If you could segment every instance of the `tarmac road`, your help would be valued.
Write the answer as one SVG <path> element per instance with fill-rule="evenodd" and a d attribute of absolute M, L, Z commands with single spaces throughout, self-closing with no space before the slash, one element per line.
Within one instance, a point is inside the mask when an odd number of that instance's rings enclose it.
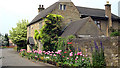
<path fill-rule="evenodd" d="M 38 67 L 39 68 L 53 68 L 54 67 L 55 68 L 55 66 L 45 63 L 40 62 L 36 63 L 33 62 L 25 58 L 22 58 L 21 55 L 20 57 L 18 53 L 11 48 L 6 48 L 8 49 L 0 49 L 0 66 L 2 66 L 2 68 L 13 68 L 13 67 L 15 68 L 24 67 L 22 68 L 27 68 L 27 67 L 30 68 L 34 68 Z M 9 66 L 14 66 L 12 67 L 11 67 Z M 25 66 L 26 66 L 26 67 L 25 67 Z"/>

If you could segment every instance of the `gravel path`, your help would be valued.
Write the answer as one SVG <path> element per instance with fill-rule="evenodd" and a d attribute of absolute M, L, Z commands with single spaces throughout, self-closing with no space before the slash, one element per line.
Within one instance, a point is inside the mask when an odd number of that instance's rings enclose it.
<path fill-rule="evenodd" d="M 10 48 L 6 49 L 0 49 L 0 66 L 41 66 L 38 68 L 42 67 L 40 68 L 48 66 L 48 68 L 52 68 L 51 67 L 53 68 L 54 66 L 49 64 L 40 62 L 36 63 L 32 62 L 33 61 L 28 60 L 25 58 L 23 58 L 20 56 L 19 55 L 17 52 Z M 1 54 L 2 54 L 2 55 L 1 56 Z"/>

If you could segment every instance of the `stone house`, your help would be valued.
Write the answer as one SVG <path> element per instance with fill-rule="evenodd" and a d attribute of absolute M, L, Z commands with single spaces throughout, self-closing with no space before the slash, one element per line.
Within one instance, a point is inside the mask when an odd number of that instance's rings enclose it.
<path fill-rule="evenodd" d="M 44 24 L 44 22 L 43 18 L 45 18 L 49 13 L 62 15 L 65 18 L 62 21 L 62 30 L 63 28 L 62 35 L 60 36 L 65 37 L 69 35 L 75 35 L 77 37 L 87 37 L 104 36 L 109 36 L 110 32 L 109 33 L 109 28 L 118 29 L 118 26 L 120 22 L 120 18 L 117 16 L 111 13 L 111 3 L 110 5 L 108 1 L 106 5 L 105 3 L 105 10 L 103 9 L 90 8 L 86 7 L 76 6 L 74 4 L 71 0 L 60 0 L 57 2 L 45 9 L 44 6 L 45 5 L 39 5 L 38 11 L 38 15 L 27 25 L 27 32 L 28 44 L 30 45 L 27 45 L 28 50 L 30 50 L 30 46 L 32 43 L 32 45 L 36 44 L 36 42 L 33 38 L 34 34 L 34 30 L 38 30 L 41 29 Z M 40 47 L 42 46 L 39 46 L 39 49 L 41 49 Z"/>

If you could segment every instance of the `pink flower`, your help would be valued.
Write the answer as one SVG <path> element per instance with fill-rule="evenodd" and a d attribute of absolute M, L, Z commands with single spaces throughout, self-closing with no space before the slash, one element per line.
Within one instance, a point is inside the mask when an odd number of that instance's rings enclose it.
<path fill-rule="evenodd" d="M 68 42 L 67 44 L 72 44 L 72 42 Z"/>
<path fill-rule="evenodd" d="M 78 55 L 82 54 L 82 52 L 77 52 L 77 56 Z"/>
<path fill-rule="evenodd" d="M 42 52 L 45 53 L 45 51 Z"/>
<path fill-rule="evenodd" d="M 84 58 L 84 55 L 83 56 Z"/>
<path fill-rule="evenodd" d="M 35 56 L 36 58 L 38 57 L 36 56 Z"/>
<path fill-rule="evenodd" d="M 20 52 L 22 51 L 26 51 L 26 49 L 21 49 Z"/>
<path fill-rule="evenodd" d="M 55 52 L 52 51 L 51 53 L 53 54 Z"/>
<path fill-rule="evenodd" d="M 26 51 L 29 53 L 31 51 Z"/>
<path fill-rule="evenodd" d="M 56 56 L 56 54 L 52 55 L 55 56 Z"/>
<path fill-rule="evenodd" d="M 77 63 L 77 61 L 74 62 Z"/>
<path fill-rule="evenodd" d="M 62 55 L 61 54 L 60 52 L 63 50 L 58 50 L 58 51 L 54 53 L 58 54 Z"/>
<path fill-rule="evenodd" d="M 74 59 L 77 60 L 77 58 Z"/>
<path fill-rule="evenodd" d="M 79 55 L 82 56 L 82 54 Z"/>
<path fill-rule="evenodd" d="M 88 56 L 87 54 L 86 57 Z"/>
<path fill-rule="evenodd" d="M 69 59 L 68 56 L 67 59 Z"/>
<path fill-rule="evenodd" d="M 84 59 L 81 60 L 84 61 Z"/>
<path fill-rule="evenodd" d="M 34 53 L 38 53 L 37 49 L 36 51 L 35 49 Z"/>
<path fill-rule="evenodd" d="M 75 54 L 76 56 L 76 53 Z"/>
<path fill-rule="evenodd" d="M 76 58 L 78 59 L 78 55 Z"/>
<path fill-rule="evenodd" d="M 29 52 L 32 53 L 32 51 Z"/>
<path fill-rule="evenodd" d="M 68 53 L 66 51 L 63 53 Z"/>
<path fill-rule="evenodd" d="M 49 50 L 48 53 L 51 53 Z"/>
<path fill-rule="evenodd" d="M 33 50 L 34 52 L 34 49 Z"/>
<path fill-rule="evenodd" d="M 48 54 L 51 56 L 52 56 L 52 54 Z"/>
<path fill-rule="evenodd" d="M 63 57 L 64 59 L 64 56 Z"/>
<path fill-rule="evenodd" d="M 61 52 L 63 50 L 58 50 L 58 52 Z"/>
<path fill-rule="evenodd" d="M 69 56 L 73 56 L 73 55 L 72 51 L 69 55 Z"/>

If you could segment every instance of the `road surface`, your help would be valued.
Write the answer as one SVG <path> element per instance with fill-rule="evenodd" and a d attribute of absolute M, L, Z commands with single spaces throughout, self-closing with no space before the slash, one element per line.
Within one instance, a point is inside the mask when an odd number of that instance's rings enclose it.
<path fill-rule="evenodd" d="M 43 67 L 48 68 L 52 68 L 50 67 L 54 68 L 53 67 L 55 68 L 55 66 L 45 63 L 39 62 L 35 63 L 30 60 L 26 59 L 27 58 L 22 58 L 18 53 L 11 48 L 6 48 L 8 49 L 0 49 L 0 66 L 5 66 L 2 68 L 8 68 L 10 66 L 14 66 L 15 68 L 15 66 L 19 67 L 24 66 L 22 67 L 26 66 L 30 66 L 28 67 L 34 66 L 32 68 L 36 67 L 43 68 Z"/>

